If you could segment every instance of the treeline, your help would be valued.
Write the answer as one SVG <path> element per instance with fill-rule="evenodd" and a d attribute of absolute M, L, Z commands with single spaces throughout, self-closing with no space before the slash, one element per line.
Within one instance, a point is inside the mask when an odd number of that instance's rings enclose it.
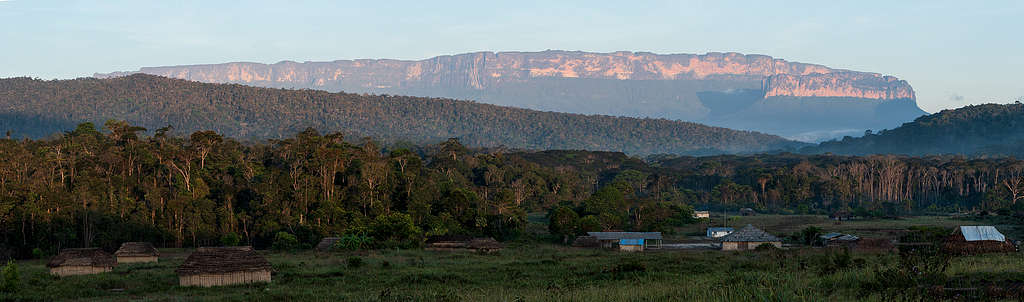
<path fill-rule="evenodd" d="M 468 148 L 453 138 L 435 145 L 381 144 L 369 139 L 351 140 L 338 133 L 321 134 L 310 128 L 291 137 L 259 143 L 242 143 L 209 130 L 180 135 L 171 128 L 161 128 L 146 136 L 143 128 L 121 121 L 108 121 L 101 130 L 86 122 L 61 135 L 41 140 L 0 139 L 0 248 L 21 257 L 51 253 L 62 247 L 97 246 L 113 250 L 123 241 L 151 241 L 161 246 L 198 246 L 240 242 L 262 248 L 293 241 L 300 246 L 313 246 L 321 237 L 343 235 L 369 247 L 417 246 L 429 235 L 491 236 L 503 241 L 527 233 L 528 216 L 548 219 L 551 233 L 564 236 L 598 230 L 671 231 L 676 226 L 691 222 L 693 209 L 735 211 L 746 206 L 769 213 L 828 213 L 844 209 L 862 216 L 894 216 L 920 213 L 989 212 L 1010 215 L 1024 214 L 1024 161 L 1008 158 L 989 159 L 946 156 L 934 157 L 802 155 L 792 154 L 696 157 L 659 156 L 642 159 L 615 152 L 571 151 L 510 152 L 502 148 Z"/>
<path fill-rule="evenodd" d="M 814 213 L 825 214 L 839 210 L 855 211 L 861 216 L 895 216 L 927 212 L 932 213 L 977 212 L 981 211 L 1011 213 L 1024 211 L 1024 161 L 1011 158 L 971 158 L 960 156 L 939 156 L 917 157 L 887 155 L 855 156 L 779 154 L 775 155 L 660 158 L 655 164 L 660 168 L 687 175 L 674 184 L 680 187 L 692 189 L 700 195 L 693 204 L 732 208 L 744 206 L 771 212 L 790 213 Z"/>
<path fill-rule="evenodd" d="M 807 153 L 828 153 L 857 155 L 874 154 L 933 155 L 942 154 L 958 154 L 976 156 L 1024 156 L 1024 105 L 1019 102 L 1011 104 L 995 104 L 973 105 L 923 116 L 894 129 L 873 133 L 869 131 L 862 137 L 846 137 L 841 140 L 824 142 L 818 146 L 808 147 L 801 151 Z"/>
<path fill-rule="evenodd" d="M 368 138 L 352 143 L 339 133 L 321 134 L 310 128 L 289 138 L 247 145 L 208 130 L 179 137 L 172 128 L 157 128 L 152 136 L 144 136 L 145 129 L 122 121 L 107 121 L 101 131 L 89 122 L 52 139 L 34 140 L 0 139 L 0 251 L 19 257 L 51 254 L 64 247 L 98 246 L 112 251 L 123 241 L 151 241 L 160 246 L 198 246 L 243 243 L 263 248 L 272 246 L 311 247 L 323 237 L 343 235 L 358 242 L 358 247 L 414 247 L 431 235 L 491 236 L 503 241 L 523 233 L 528 212 L 542 211 L 558 204 L 587 205 L 588 213 L 602 217 L 601 229 L 668 230 L 664 223 L 631 217 L 665 216 L 690 218 L 692 210 L 680 200 L 657 199 L 635 190 L 622 178 L 608 178 L 614 166 L 629 162 L 643 166 L 642 162 L 619 153 L 577 153 L 601 165 L 581 167 L 543 165 L 517 153 L 507 154 L 500 149 L 470 150 L 454 138 L 435 145 L 384 148 Z M 599 189 L 606 193 L 592 199 L 592 192 Z"/>
<path fill-rule="evenodd" d="M 535 111 L 447 99 L 400 96 L 332 93 L 322 91 L 261 88 L 229 84 L 208 84 L 141 74 L 117 78 L 44 81 L 26 78 L 0 79 L 0 131 L 10 131 L 14 137 L 40 138 L 69 129 L 80 122 L 102 123 L 109 119 L 125 120 L 150 129 L 171 125 L 186 133 L 202 130 L 212 130 L 226 136 L 243 139 L 281 139 L 310 127 L 325 132 L 341 129 L 353 137 L 371 136 L 384 142 L 407 141 L 423 144 L 455 137 L 467 145 L 537 150 L 558 149 L 577 149 L 617 151 L 640 155 L 657 153 L 694 154 L 742 153 L 794 148 L 803 145 L 777 136 L 661 119 L 645 119 Z"/>

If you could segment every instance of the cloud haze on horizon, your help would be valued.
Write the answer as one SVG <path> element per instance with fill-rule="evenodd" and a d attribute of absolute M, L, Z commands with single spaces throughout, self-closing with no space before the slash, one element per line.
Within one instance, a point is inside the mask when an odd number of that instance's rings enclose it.
<path fill-rule="evenodd" d="M 1017 38 L 1024 27 L 1024 4 L 1012 1 L 994 1 L 975 4 L 958 1 L 864 1 L 845 3 L 796 1 L 781 5 L 757 2 L 731 5 L 715 2 L 640 1 L 627 6 L 621 1 L 552 2 L 544 1 L 491 2 L 449 1 L 441 3 L 399 2 L 352 2 L 300 1 L 295 3 L 275 1 L 234 2 L 184 1 L 178 2 L 134 1 L 0 1 L 0 67 L 0 77 L 27 76 L 49 79 L 89 76 L 96 72 L 135 70 L 141 67 L 248 61 L 270 63 L 281 61 L 323 61 L 365 58 L 417 59 L 477 51 L 536 51 L 552 49 L 610 52 L 622 50 L 674 53 L 736 52 L 767 55 L 791 61 L 821 64 L 831 67 L 895 75 L 914 86 L 921 107 L 930 112 L 984 102 L 1009 102 L 1024 95 L 1020 81 L 1024 58 L 1024 39 Z"/>

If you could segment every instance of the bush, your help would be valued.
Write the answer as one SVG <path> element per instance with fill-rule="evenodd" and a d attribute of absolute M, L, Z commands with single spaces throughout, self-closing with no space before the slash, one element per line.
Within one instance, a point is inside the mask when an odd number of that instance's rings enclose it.
<path fill-rule="evenodd" d="M 281 231 L 275 234 L 275 237 L 272 246 L 273 249 L 278 250 L 295 250 L 298 246 L 298 242 L 297 238 L 293 235 L 289 233 Z"/>
<path fill-rule="evenodd" d="M 350 268 L 356 268 L 361 267 L 364 263 L 363 259 L 359 257 L 353 256 L 354 257 L 349 257 L 347 260 L 347 266 Z"/>
<path fill-rule="evenodd" d="M 588 232 L 593 232 L 602 230 L 601 224 L 599 220 L 596 216 L 591 215 L 587 215 L 579 220 L 579 230 L 581 233 Z"/>
<path fill-rule="evenodd" d="M 341 237 L 334 244 L 331 248 L 337 249 L 352 250 L 356 250 L 369 249 L 373 247 L 374 243 L 374 238 L 361 234 L 357 235 L 353 234 L 349 234 Z"/>
<path fill-rule="evenodd" d="M 241 241 L 241 237 L 237 234 L 232 232 L 231 233 L 227 233 L 221 236 L 220 241 L 222 246 L 238 246 Z"/>
<path fill-rule="evenodd" d="M 822 230 L 821 228 L 811 226 L 802 230 L 799 234 L 799 239 L 801 243 L 808 245 L 813 245 L 817 240 L 817 238 L 820 234 Z"/>
<path fill-rule="evenodd" d="M 7 293 L 11 293 L 15 292 L 19 289 L 20 285 L 19 274 L 18 269 L 16 264 L 11 260 L 6 264 L 0 272 L 0 292 Z"/>
<path fill-rule="evenodd" d="M 46 254 L 42 249 L 38 248 L 33 248 L 32 253 L 33 260 L 34 259 L 42 259 L 46 257 Z"/>
<path fill-rule="evenodd" d="M 422 232 L 414 223 L 410 215 L 397 212 L 392 212 L 394 213 L 378 216 L 375 220 L 371 233 L 374 239 L 379 240 L 386 245 L 393 245 L 397 247 L 410 247 L 419 245 L 419 239 Z"/>

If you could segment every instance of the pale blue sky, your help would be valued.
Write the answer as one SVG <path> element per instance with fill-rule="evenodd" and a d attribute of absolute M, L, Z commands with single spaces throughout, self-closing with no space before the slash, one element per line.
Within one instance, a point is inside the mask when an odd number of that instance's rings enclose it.
<path fill-rule="evenodd" d="M 770 1 L 514 1 L 187 1 L 86 1 L 0 0 L 0 77 L 27 76 L 49 79 L 88 76 L 95 72 L 135 70 L 139 67 L 243 61 L 271 63 L 283 60 L 306 61 L 365 58 L 422 59 L 438 55 L 482 51 L 532 51 L 555 49 L 606 52 L 623 50 L 665 53 L 702 53 L 719 50 L 764 54 L 788 60 L 894 75 L 910 82 L 917 92 L 920 106 L 929 112 L 981 102 L 1007 102 L 1024 95 L 1024 8 L 1021 1 L 792 1 L 781 4 Z"/>

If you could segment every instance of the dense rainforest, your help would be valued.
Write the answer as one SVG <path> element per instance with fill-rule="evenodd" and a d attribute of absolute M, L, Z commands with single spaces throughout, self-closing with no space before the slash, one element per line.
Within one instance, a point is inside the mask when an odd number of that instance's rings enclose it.
<path fill-rule="evenodd" d="M 689 122 L 535 111 L 448 99 L 399 96 L 332 93 L 322 91 L 261 88 L 230 84 L 208 84 L 141 74 L 109 79 L 88 78 L 47 81 L 24 78 L 0 79 L 0 131 L 10 131 L 14 137 L 38 138 L 69 129 L 82 122 L 102 123 L 109 119 L 123 120 L 151 129 L 172 125 L 185 132 L 212 130 L 226 136 L 242 139 L 281 139 L 310 127 L 326 132 L 342 129 L 352 137 L 371 136 L 383 142 L 408 141 L 421 144 L 457 137 L 466 145 L 536 150 L 569 149 L 617 151 L 635 155 L 663 153 L 699 155 L 729 153 L 750 153 L 799 147 L 805 145 L 768 134 L 707 126 Z"/>
<path fill-rule="evenodd" d="M 846 137 L 841 140 L 824 142 L 818 146 L 806 147 L 803 151 L 809 153 L 826 153 L 859 155 L 872 154 L 894 154 L 917 155 L 950 154 L 1001 156 L 1024 156 L 1024 104 L 1018 101 L 1011 104 L 995 104 L 973 105 L 955 109 L 944 110 L 938 113 L 923 116 L 896 128 L 873 133 L 869 131 L 862 137 Z"/>
<path fill-rule="evenodd" d="M 1024 209 L 1024 161 L 1009 158 L 980 159 L 946 156 L 933 157 L 804 155 L 791 154 L 699 157 L 654 156 L 643 159 L 616 152 L 570 151 L 513 152 L 500 148 L 468 148 L 455 138 L 435 144 L 384 144 L 368 139 L 350 139 L 339 133 L 320 133 L 312 127 L 289 137 L 256 143 L 243 143 L 209 130 L 185 134 L 166 127 L 148 132 L 125 121 L 110 120 L 100 129 L 90 123 L 79 124 L 74 130 L 44 140 L 0 138 L 0 251 L 19 257 L 52 253 L 63 247 L 98 246 L 113 250 L 122 241 L 150 240 L 161 246 L 193 246 L 240 243 L 266 247 L 285 242 L 309 246 L 324 236 L 343 235 L 361 244 L 383 247 L 419 245 L 426 236 L 443 235 L 492 236 L 504 241 L 525 233 L 528 213 L 542 213 L 552 220 L 550 232 L 567 236 L 583 231 L 604 230 L 672 231 L 672 227 L 692 222 L 692 209 L 733 210 L 748 206 L 764 213 L 824 213 L 844 209 L 866 216 L 886 216 L 925 212 L 981 211 L 1019 213 Z"/>

